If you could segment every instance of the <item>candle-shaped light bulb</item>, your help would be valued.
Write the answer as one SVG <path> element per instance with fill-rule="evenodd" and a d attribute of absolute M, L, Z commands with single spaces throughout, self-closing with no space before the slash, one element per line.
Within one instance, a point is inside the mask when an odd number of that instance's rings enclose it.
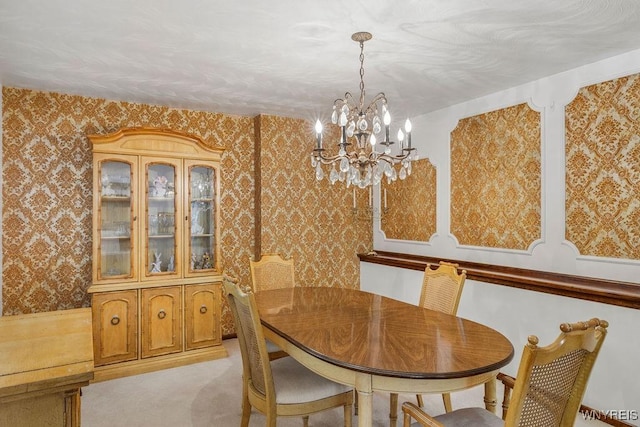
<path fill-rule="evenodd" d="M 371 134 L 370 139 L 370 145 L 373 147 L 375 147 L 376 141 L 377 143 L 376 138 L 374 134 Z"/>
<path fill-rule="evenodd" d="M 407 133 L 407 146 L 410 150 L 411 146 L 411 133 L 412 127 L 411 123 L 409 119 L 407 119 L 405 123 L 405 130 Z"/>
<path fill-rule="evenodd" d="M 400 146 L 400 150 L 402 150 L 404 145 L 403 142 L 404 138 L 404 134 L 402 130 L 403 129 L 399 129 L 397 135 Z"/>
<path fill-rule="evenodd" d="M 322 124 L 319 119 L 318 119 L 315 124 L 315 128 L 317 141 L 317 149 L 321 149 L 322 147 Z"/>
<path fill-rule="evenodd" d="M 389 138 L 390 128 L 390 124 L 391 120 L 389 112 L 384 107 L 385 113 L 384 111 L 383 122 L 385 126 L 385 142 L 389 142 L 390 136 Z"/>

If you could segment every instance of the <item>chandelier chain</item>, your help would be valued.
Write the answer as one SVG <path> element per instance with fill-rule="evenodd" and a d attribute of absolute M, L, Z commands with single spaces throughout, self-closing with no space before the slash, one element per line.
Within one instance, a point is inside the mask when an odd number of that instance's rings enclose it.
<path fill-rule="evenodd" d="M 363 53 L 364 46 L 364 42 L 360 40 L 360 47 L 361 51 L 360 56 L 360 107 L 364 106 L 365 93 L 364 76 L 364 51 Z"/>

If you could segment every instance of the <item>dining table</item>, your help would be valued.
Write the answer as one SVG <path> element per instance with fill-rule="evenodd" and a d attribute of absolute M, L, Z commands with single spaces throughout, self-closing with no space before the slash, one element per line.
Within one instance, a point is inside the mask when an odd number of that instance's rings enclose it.
<path fill-rule="evenodd" d="M 498 331 L 482 324 L 460 317 L 442 313 L 376 294 L 350 288 L 297 286 L 292 288 L 258 291 L 255 296 L 265 338 L 270 340 L 312 371 L 336 382 L 352 386 L 357 392 L 358 427 L 372 426 L 373 392 L 422 394 L 453 392 L 484 384 L 486 409 L 496 412 L 496 374 L 513 359 L 514 349 L 510 341 Z M 390 416 L 395 423 L 396 412 Z"/>

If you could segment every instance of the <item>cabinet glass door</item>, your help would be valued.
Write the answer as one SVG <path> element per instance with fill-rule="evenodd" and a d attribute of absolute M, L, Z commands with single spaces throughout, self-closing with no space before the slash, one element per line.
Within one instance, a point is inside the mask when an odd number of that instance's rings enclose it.
<path fill-rule="evenodd" d="M 125 161 L 104 160 L 99 163 L 100 183 L 98 187 L 99 195 L 98 202 L 99 232 L 97 236 L 99 240 L 98 245 L 99 276 L 97 280 L 114 279 L 124 279 L 133 277 L 133 222 L 134 216 L 133 211 L 131 183 L 132 183 L 133 168 L 132 164 Z"/>
<path fill-rule="evenodd" d="M 177 254 L 178 243 L 177 239 L 176 204 L 176 187 L 177 165 L 169 162 L 159 162 L 147 162 L 145 183 L 146 189 L 146 223 L 145 230 L 146 234 L 145 273 L 144 278 L 152 278 L 156 276 L 177 275 L 178 271 L 179 254 Z"/>
<path fill-rule="evenodd" d="M 216 229 L 215 219 L 216 215 L 216 170 L 211 166 L 192 163 L 188 163 L 188 200 L 187 205 L 189 210 L 188 217 L 188 240 L 189 244 L 188 255 L 188 273 L 193 274 L 212 270 L 216 268 L 217 256 L 215 249 Z"/>

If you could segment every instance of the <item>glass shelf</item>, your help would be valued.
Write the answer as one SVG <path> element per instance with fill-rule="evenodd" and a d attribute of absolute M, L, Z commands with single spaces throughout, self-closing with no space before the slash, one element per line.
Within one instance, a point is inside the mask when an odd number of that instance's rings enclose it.
<path fill-rule="evenodd" d="M 188 169 L 189 206 L 189 271 L 194 272 L 213 269 L 216 265 L 215 254 L 215 208 L 216 172 L 214 168 L 202 165 L 192 164 Z"/>
<path fill-rule="evenodd" d="M 177 231 L 175 218 L 177 206 L 175 183 L 178 172 L 177 166 L 159 161 L 150 161 L 146 166 L 147 174 L 145 179 L 147 199 L 146 204 L 147 219 L 146 242 L 147 251 L 146 258 L 146 277 L 153 276 L 158 274 L 175 273 L 176 269 L 176 262 L 180 261 L 176 257 L 176 239 Z"/>
<path fill-rule="evenodd" d="M 100 279 L 127 276 L 131 274 L 133 238 L 131 239 L 133 218 L 131 188 L 132 165 L 124 161 L 104 160 L 99 163 L 100 177 L 100 184 L 99 189 L 100 193 L 98 214 L 100 223 L 99 244 L 101 248 L 100 267 Z"/>

